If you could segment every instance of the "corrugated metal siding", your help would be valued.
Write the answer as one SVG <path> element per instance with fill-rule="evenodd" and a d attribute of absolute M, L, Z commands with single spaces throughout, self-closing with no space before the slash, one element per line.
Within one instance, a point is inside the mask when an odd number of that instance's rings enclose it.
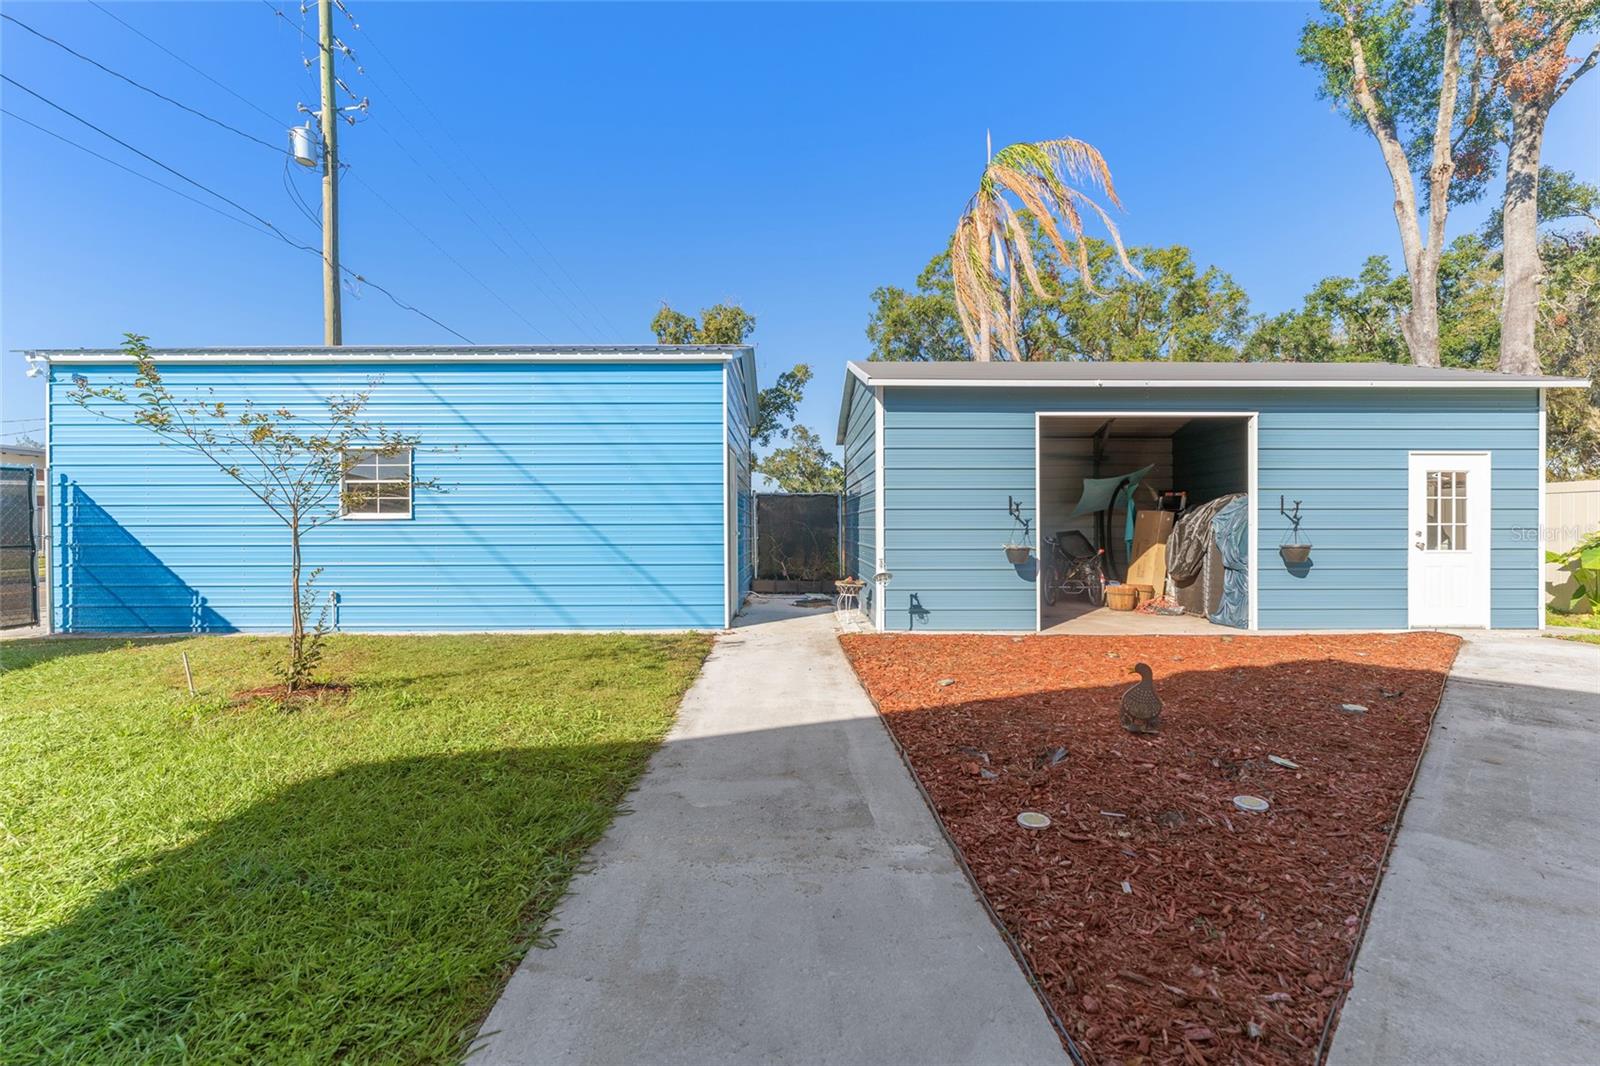
<path fill-rule="evenodd" d="M 418 492 L 410 521 L 334 521 L 306 535 L 305 563 L 324 568 L 318 588 L 340 594 L 339 624 L 350 630 L 432 630 L 720 627 L 723 623 L 723 370 L 719 364 L 436 364 L 380 367 L 352 365 L 169 366 L 164 377 L 172 390 L 237 404 L 248 398 L 315 417 L 325 396 L 355 391 L 380 376 L 370 409 L 374 420 L 419 437 L 414 476 L 440 479 L 447 492 Z M 130 379 L 127 366 L 54 368 L 51 383 L 55 622 L 62 630 L 281 630 L 287 628 L 287 531 L 246 491 L 193 454 L 163 445 L 145 430 L 109 423 L 64 398 L 75 372 L 98 384 Z"/>
<path fill-rule="evenodd" d="M 885 390 L 885 565 L 895 574 L 886 597 L 886 629 L 1033 629 L 1037 593 L 1032 569 L 1008 565 L 998 545 L 1010 527 L 1007 495 L 1035 507 L 1033 457 L 1035 411 L 1258 411 L 1259 417 L 1259 494 L 1254 513 L 1259 559 L 1259 622 L 1262 628 L 1404 628 L 1406 620 L 1407 452 L 1413 450 L 1491 450 L 1493 455 L 1492 621 L 1497 628 L 1537 626 L 1538 399 L 1532 390 L 1473 390 L 1082 389 L 924 388 L 887 386 Z M 1302 501 L 1305 536 L 1315 544 L 1312 567 L 1303 577 L 1288 573 L 1275 551 L 1289 530 L 1277 507 L 1279 494 Z"/>
<path fill-rule="evenodd" d="M 876 571 L 876 503 L 875 401 L 871 389 L 857 385 L 853 390 L 843 449 L 843 462 L 845 474 L 844 519 L 845 560 L 850 574 L 869 583 L 862 593 L 862 605 L 870 615 L 875 588 L 871 581 Z"/>
<path fill-rule="evenodd" d="M 728 441 L 734 460 L 732 471 L 736 493 L 737 549 L 735 563 L 738 569 L 738 598 L 741 602 L 751 589 L 754 571 L 752 472 L 752 456 L 746 372 L 743 360 L 734 359 L 728 363 L 726 389 Z"/>
<path fill-rule="evenodd" d="M 1248 424 L 1242 420 L 1201 420 L 1191 421 L 1176 433 L 1171 444 L 1174 466 L 1172 484 L 1187 491 L 1189 505 L 1196 505 L 1230 493 L 1247 491 L 1248 451 Z"/>

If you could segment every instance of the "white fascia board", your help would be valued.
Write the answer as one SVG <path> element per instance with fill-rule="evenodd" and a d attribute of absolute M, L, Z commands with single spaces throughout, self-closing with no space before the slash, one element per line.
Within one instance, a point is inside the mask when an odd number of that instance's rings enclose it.
<path fill-rule="evenodd" d="M 847 372 L 842 391 L 841 402 L 835 444 L 841 446 L 845 445 L 850 407 L 854 388 L 858 382 L 863 387 L 871 389 L 873 385 L 866 373 L 852 363 L 846 363 Z"/>
<path fill-rule="evenodd" d="M 876 568 L 874 575 L 874 590 L 873 601 L 874 627 L 877 632 L 883 632 L 886 616 L 884 602 L 886 598 L 886 585 L 876 582 L 876 574 L 886 571 L 887 565 L 885 549 L 885 511 L 886 489 L 884 474 L 884 404 L 882 388 L 874 388 L 874 440 L 875 542 Z"/>
<path fill-rule="evenodd" d="M 602 353 L 434 352 L 379 352 L 361 351 L 345 353 L 304 352 L 266 353 L 157 353 L 153 357 L 159 365 L 189 364 L 236 365 L 259 364 L 297 364 L 446 363 L 466 365 L 477 363 L 539 363 L 568 364 L 638 362 L 662 364 L 724 364 L 737 357 L 737 353 L 662 353 L 634 350 L 620 350 Z M 85 364 L 89 365 L 132 364 L 136 360 L 122 353 L 38 352 L 33 354 L 52 364 Z"/>
<path fill-rule="evenodd" d="M 842 390 L 841 401 L 837 424 L 835 445 L 842 447 L 846 444 L 850 406 L 855 385 L 850 375 L 847 373 Z"/>
<path fill-rule="evenodd" d="M 732 628 L 736 582 L 732 569 L 734 562 L 730 542 L 737 543 L 737 532 L 733 528 L 736 523 L 736 504 L 732 501 L 730 488 L 733 475 L 729 444 L 728 393 L 728 369 L 725 364 L 721 373 L 721 421 L 722 431 L 718 446 L 722 456 L 722 500 L 723 520 L 721 532 L 723 568 L 724 629 Z"/>
<path fill-rule="evenodd" d="M 1460 380 L 1436 381 L 1348 380 L 1269 381 L 1256 379 L 1194 380 L 1143 379 L 1137 380 L 1042 380 L 1036 379 L 1016 381 L 940 379 L 914 380 L 866 380 L 873 386 L 883 388 L 912 388 L 935 387 L 970 388 L 1125 389 L 1172 388 L 1282 389 L 1317 388 L 1353 389 L 1358 388 L 1431 389 L 1492 388 L 1588 388 L 1589 379 L 1563 378 L 1547 378 L 1532 381 Z"/>
<path fill-rule="evenodd" d="M 1549 597 L 1546 580 L 1547 522 L 1546 512 L 1547 476 L 1547 393 L 1541 389 L 1538 395 L 1538 450 L 1536 535 L 1537 557 L 1535 573 L 1537 621 L 1536 628 L 1540 632 L 1546 629 L 1547 602 Z"/>

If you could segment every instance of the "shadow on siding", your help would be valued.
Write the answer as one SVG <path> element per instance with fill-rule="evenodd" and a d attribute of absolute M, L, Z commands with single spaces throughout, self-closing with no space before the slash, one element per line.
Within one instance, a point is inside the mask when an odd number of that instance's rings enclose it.
<path fill-rule="evenodd" d="M 236 628 L 207 603 L 206 598 L 175 573 L 81 488 L 62 477 L 57 481 L 58 499 L 65 501 L 59 550 L 61 578 L 59 610 L 62 630 L 69 632 L 155 632 L 232 633 Z"/>

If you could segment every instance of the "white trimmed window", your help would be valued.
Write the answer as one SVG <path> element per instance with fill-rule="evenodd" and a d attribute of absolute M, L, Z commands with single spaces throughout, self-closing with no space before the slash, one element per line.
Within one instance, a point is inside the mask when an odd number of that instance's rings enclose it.
<path fill-rule="evenodd" d="M 341 513 L 343 518 L 371 520 L 411 518 L 412 509 L 412 448 L 406 447 L 388 451 L 373 449 L 350 449 L 345 452 L 345 472 L 341 480 Z"/>

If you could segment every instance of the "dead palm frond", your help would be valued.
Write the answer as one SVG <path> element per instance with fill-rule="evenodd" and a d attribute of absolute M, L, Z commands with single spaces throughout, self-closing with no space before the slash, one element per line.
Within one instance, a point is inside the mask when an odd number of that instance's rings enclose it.
<path fill-rule="evenodd" d="M 1095 292 L 1084 237 L 1084 213 L 1092 213 L 1104 224 L 1124 268 L 1136 275 L 1112 218 L 1093 197 L 1073 184 L 1100 190 L 1114 207 L 1121 208 L 1107 165 L 1097 149 L 1072 138 L 1009 145 L 991 156 L 977 190 L 958 222 L 951 246 L 951 263 L 958 317 L 977 360 L 992 360 L 996 344 L 1013 358 L 1023 358 L 1019 340 L 1022 287 L 1025 283 L 1039 299 L 1054 299 L 1038 273 L 1028 229 L 1007 196 L 1014 196 L 1044 234 L 1063 266 L 1075 262 L 1083 286 Z"/>

